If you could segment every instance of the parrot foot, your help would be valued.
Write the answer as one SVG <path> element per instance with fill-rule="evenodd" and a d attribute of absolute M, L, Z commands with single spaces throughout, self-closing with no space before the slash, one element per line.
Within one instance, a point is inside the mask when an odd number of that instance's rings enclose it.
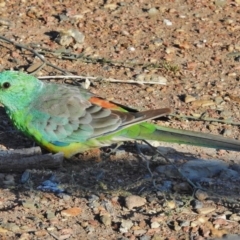
<path fill-rule="evenodd" d="M 114 154 L 122 144 L 122 142 L 118 142 L 114 148 L 113 148 L 109 150 L 111 151 L 102 153 L 104 157 L 110 157 L 110 155 Z"/>

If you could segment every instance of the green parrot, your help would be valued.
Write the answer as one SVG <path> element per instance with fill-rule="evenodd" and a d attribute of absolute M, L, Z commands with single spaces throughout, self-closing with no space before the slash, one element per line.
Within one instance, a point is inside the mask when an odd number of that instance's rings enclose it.
<path fill-rule="evenodd" d="M 51 83 L 45 83 L 30 75 L 21 72 L 13 71 L 4 71 L 0 73 L 0 102 L 5 108 L 6 112 L 16 127 L 26 135 L 32 138 L 41 146 L 52 152 L 63 152 L 66 159 L 78 153 L 92 149 L 110 145 L 118 142 L 132 140 L 154 140 L 222 149 L 240 151 L 240 141 L 215 135 L 160 126 L 146 122 L 147 121 L 170 113 L 170 109 L 166 108 L 139 112 L 124 106 L 111 102 L 105 100 L 95 95 L 84 89 L 74 86 Z"/>

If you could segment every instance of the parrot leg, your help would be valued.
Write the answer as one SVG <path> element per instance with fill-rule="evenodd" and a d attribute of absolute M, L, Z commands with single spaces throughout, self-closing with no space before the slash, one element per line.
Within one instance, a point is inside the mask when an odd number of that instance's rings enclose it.
<path fill-rule="evenodd" d="M 115 144 L 117 145 L 113 148 L 111 148 L 109 152 L 105 153 L 103 153 L 103 156 L 106 157 L 110 157 L 110 155 L 116 153 L 117 149 L 123 144 L 123 142 L 119 142 Z"/>

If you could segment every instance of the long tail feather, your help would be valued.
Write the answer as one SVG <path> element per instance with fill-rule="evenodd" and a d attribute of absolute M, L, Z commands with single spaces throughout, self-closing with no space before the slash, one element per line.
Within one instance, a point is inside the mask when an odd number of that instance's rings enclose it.
<path fill-rule="evenodd" d="M 183 144 L 199 146 L 218 149 L 231 150 L 236 151 L 240 151 L 240 141 L 233 139 L 211 134 L 204 133 L 191 131 L 187 130 L 175 129 L 173 128 L 154 125 L 155 126 L 156 130 L 150 134 L 144 134 L 140 136 L 144 138 L 144 139 L 161 141 L 166 142 Z M 154 126 L 152 124 L 148 124 L 152 126 Z"/>

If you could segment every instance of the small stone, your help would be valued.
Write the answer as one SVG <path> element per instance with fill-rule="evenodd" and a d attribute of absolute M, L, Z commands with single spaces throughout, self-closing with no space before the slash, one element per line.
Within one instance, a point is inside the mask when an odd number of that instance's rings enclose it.
<path fill-rule="evenodd" d="M 71 208 L 61 211 L 61 215 L 63 216 L 70 217 L 79 215 L 81 213 L 82 209 L 77 207 L 72 207 L 74 208 Z"/>
<path fill-rule="evenodd" d="M 210 207 L 212 206 L 208 207 L 205 207 L 198 209 L 197 210 L 198 213 L 201 214 L 207 214 L 212 212 L 215 211 L 215 207 Z"/>
<path fill-rule="evenodd" d="M 192 102 L 196 100 L 196 98 L 190 95 L 186 95 L 184 99 L 184 102 L 187 103 Z"/>
<path fill-rule="evenodd" d="M 152 9 L 151 7 L 148 11 L 148 12 L 150 16 L 154 16 L 158 14 L 159 14 L 158 8 L 157 10 L 154 6 Z"/>
<path fill-rule="evenodd" d="M 108 215 L 102 215 L 100 218 L 102 223 L 107 227 L 111 226 L 112 220 L 111 222 L 111 217 Z"/>
<path fill-rule="evenodd" d="M 134 235 L 136 236 L 140 236 L 146 233 L 147 231 L 143 229 L 137 229 L 139 230 L 134 230 Z"/>
<path fill-rule="evenodd" d="M 120 232 L 124 233 L 128 232 L 131 227 L 133 226 L 133 222 L 130 220 L 122 220 L 121 225 L 119 231 L 120 229 Z"/>
<path fill-rule="evenodd" d="M 39 230 L 35 232 L 34 231 L 34 235 L 38 237 L 39 238 L 41 238 L 49 234 L 48 233 L 47 231 L 42 229 L 43 230 Z"/>
<path fill-rule="evenodd" d="M 176 52 L 176 48 L 172 47 L 167 47 L 165 51 L 167 54 L 175 53 Z"/>
<path fill-rule="evenodd" d="M 159 228 L 160 226 L 161 225 L 157 222 L 152 222 L 151 224 L 151 228 L 156 229 L 154 228 Z"/>
<path fill-rule="evenodd" d="M 167 19 L 165 19 L 163 20 L 164 24 L 166 24 L 168 26 L 172 26 L 173 25 L 171 21 Z"/>
<path fill-rule="evenodd" d="M 46 212 L 46 216 L 48 220 L 49 218 L 49 220 L 55 217 L 55 213 L 49 210 Z"/>
<path fill-rule="evenodd" d="M 199 225 L 199 222 L 197 221 L 192 221 L 190 225 L 191 227 L 195 227 Z"/>
<path fill-rule="evenodd" d="M 36 207 L 33 201 L 31 201 L 27 200 L 27 201 L 22 202 L 22 204 L 24 208 L 28 208 L 34 210 L 36 209 Z"/>
<path fill-rule="evenodd" d="M 126 207 L 130 210 L 136 207 L 138 207 L 142 206 L 146 203 L 146 199 L 136 195 L 132 195 L 127 197 L 126 196 L 125 203 Z"/>
<path fill-rule="evenodd" d="M 15 183 L 14 176 L 10 174 L 9 174 L 5 176 L 3 183 L 7 185 L 14 185 Z"/>
<path fill-rule="evenodd" d="M 238 222 L 239 220 L 240 222 L 240 216 L 236 214 L 232 214 L 229 218 L 229 220 Z"/>
<path fill-rule="evenodd" d="M 192 102 L 192 106 L 197 107 L 205 107 L 215 105 L 215 102 L 211 100 L 197 100 Z"/>
<path fill-rule="evenodd" d="M 219 96 L 214 99 L 216 103 L 216 104 L 220 104 L 224 101 L 222 97 Z"/>
<path fill-rule="evenodd" d="M 190 226 L 190 221 L 187 220 L 185 221 L 180 222 L 179 226 L 183 227 L 187 227 Z"/>
<path fill-rule="evenodd" d="M 115 3 L 108 3 L 110 4 L 105 4 L 104 7 L 106 9 L 115 10 L 116 9 L 118 5 Z"/>
<path fill-rule="evenodd" d="M 203 224 L 204 223 L 208 221 L 208 218 L 203 216 L 201 216 L 196 220 L 199 222 Z"/>
<path fill-rule="evenodd" d="M 207 192 L 202 190 L 198 189 L 195 194 L 195 197 L 200 201 L 202 201 L 206 199 L 207 197 L 208 199 L 208 195 Z"/>
<path fill-rule="evenodd" d="M 152 237 L 148 235 L 144 235 L 144 236 L 139 237 L 139 240 L 150 240 L 151 238 Z M 143 230 L 146 231 L 143 233 L 141 233 L 141 235 L 146 234 L 144 233 L 147 231 Z M 141 228 L 141 230 L 142 230 L 142 229 Z M 134 233 L 135 233 L 135 232 L 134 231 Z M 139 235 L 140 235 L 140 234 L 139 233 Z"/>
<path fill-rule="evenodd" d="M 158 234 L 155 234 L 152 238 L 151 240 L 162 240 L 167 239 L 163 237 Z M 168 238 L 169 240 L 171 239 L 169 238 Z"/>
<path fill-rule="evenodd" d="M 176 207 L 176 202 L 174 201 L 170 201 L 168 202 L 167 203 L 167 207 L 171 209 L 177 208 Z"/>
<path fill-rule="evenodd" d="M 231 137 L 232 135 L 232 130 L 230 129 L 224 129 L 223 136 L 227 137 Z"/>
<path fill-rule="evenodd" d="M 191 205 L 192 205 L 194 209 L 199 209 L 203 207 L 203 203 L 201 201 L 197 200 L 193 200 L 191 203 Z"/>
<path fill-rule="evenodd" d="M 60 193 L 56 195 L 61 198 L 65 201 L 67 201 L 71 200 L 71 196 L 67 194 L 63 193 Z"/>

